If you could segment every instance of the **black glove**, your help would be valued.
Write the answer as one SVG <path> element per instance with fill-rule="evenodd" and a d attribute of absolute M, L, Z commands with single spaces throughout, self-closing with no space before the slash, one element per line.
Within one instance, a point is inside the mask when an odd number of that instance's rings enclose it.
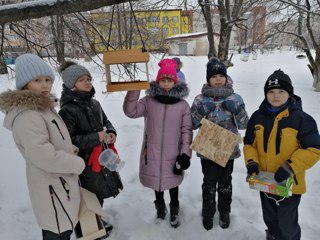
<path fill-rule="evenodd" d="M 215 110 L 215 103 L 214 103 L 210 101 L 208 102 L 203 102 L 203 104 L 198 106 L 197 112 L 198 111 L 202 116 L 206 116 L 208 115 Z"/>
<path fill-rule="evenodd" d="M 251 159 L 249 161 L 248 159 L 247 169 L 247 173 L 250 177 L 254 172 L 257 176 L 259 173 L 259 164 L 255 162 Z"/>
<path fill-rule="evenodd" d="M 281 182 L 288 179 L 293 172 L 291 169 L 290 165 L 287 163 L 284 164 L 280 167 L 279 167 L 275 173 L 274 178 L 277 182 Z"/>
<path fill-rule="evenodd" d="M 182 170 L 185 170 L 189 168 L 190 164 L 190 157 L 184 153 L 181 155 L 179 155 L 177 156 L 173 171 L 174 174 L 176 175 L 180 175 L 182 174 Z"/>
<path fill-rule="evenodd" d="M 233 99 L 228 99 L 226 100 L 222 103 L 222 106 L 227 110 L 236 115 L 241 112 L 241 106 L 238 101 L 237 101 Z"/>

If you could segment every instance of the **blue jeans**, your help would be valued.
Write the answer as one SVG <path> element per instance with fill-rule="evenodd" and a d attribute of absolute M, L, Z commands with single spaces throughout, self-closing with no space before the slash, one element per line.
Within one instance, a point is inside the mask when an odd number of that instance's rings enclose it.
<path fill-rule="evenodd" d="M 43 240 L 70 240 L 71 234 L 72 234 L 72 230 L 70 230 L 63 232 L 59 234 L 46 230 L 43 230 L 42 228 L 42 232 Z"/>
<path fill-rule="evenodd" d="M 284 198 L 281 202 L 282 197 L 277 196 L 270 194 L 266 194 L 260 191 L 261 205 L 262 203 L 263 218 L 265 223 L 268 228 L 269 233 L 277 240 L 300 240 L 301 236 L 301 231 L 300 227 L 298 223 L 298 208 L 301 199 L 301 195 L 293 195 L 288 198 Z M 278 200 L 279 205 L 275 204 Z"/>

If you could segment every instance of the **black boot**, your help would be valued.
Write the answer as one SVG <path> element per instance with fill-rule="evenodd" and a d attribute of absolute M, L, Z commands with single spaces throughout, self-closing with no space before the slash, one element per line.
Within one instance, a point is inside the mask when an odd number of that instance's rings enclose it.
<path fill-rule="evenodd" d="M 164 201 L 163 201 L 159 203 L 156 201 L 154 201 L 156 210 L 157 210 L 157 214 L 156 218 L 160 220 L 160 219 L 164 220 L 167 213 L 167 209 Z"/>
<path fill-rule="evenodd" d="M 105 221 L 101 218 L 102 223 L 104 227 L 106 230 L 106 232 L 110 233 L 113 229 L 113 227 L 110 223 Z"/>
<path fill-rule="evenodd" d="M 213 217 L 207 217 L 203 216 L 203 227 L 207 230 L 211 230 L 213 227 Z"/>
<path fill-rule="evenodd" d="M 176 228 L 180 226 L 179 215 L 179 203 L 175 206 L 174 207 L 171 203 L 170 206 L 170 223 L 173 228 Z"/>
<path fill-rule="evenodd" d="M 202 205 L 203 227 L 207 230 L 208 230 L 212 229 L 213 225 L 213 218 L 216 210 L 215 203 L 215 196 L 216 188 L 211 186 L 212 185 L 203 184 L 202 187 L 202 196 L 203 200 Z"/>
<path fill-rule="evenodd" d="M 230 214 L 228 213 L 220 213 L 220 217 L 219 222 L 220 227 L 224 229 L 228 228 L 230 224 Z"/>

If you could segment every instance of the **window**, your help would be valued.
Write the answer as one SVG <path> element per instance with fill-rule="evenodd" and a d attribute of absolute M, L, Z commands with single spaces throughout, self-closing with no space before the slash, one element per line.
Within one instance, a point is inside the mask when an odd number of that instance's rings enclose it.
<path fill-rule="evenodd" d="M 177 28 L 173 28 L 173 34 L 178 34 L 179 33 L 179 29 Z"/>
<path fill-rule="evenodd" d="M 163 17 L 162 16 L 162 21 L 163 23 L 167 23 L 169 21 L 167 16 Z"/>
<path fill-rule="evenodd" d="M 156 23 L 160 22 L 160 20 L 159 16 L 150 16 L 149 18 L 149 22 Z"/>
<path fill-rule="evenodd" d="M 177 16 L 173 16 L 172 19 L 173 22 L 178 22 L 179 21 L 179 17 Z"/>
<path fill-rule="evenodd" d="M 165 36 L 169 34 L 169 29 L 167 28 L 163 28 L 162 31 L 163 31 L 163 35 L 165 35 Z"/>
<path fill-rule="evenodd" d="M 159 33 L 159 28 L 150 28 L 149 31 L 150 33 L 155 34 Z"/>

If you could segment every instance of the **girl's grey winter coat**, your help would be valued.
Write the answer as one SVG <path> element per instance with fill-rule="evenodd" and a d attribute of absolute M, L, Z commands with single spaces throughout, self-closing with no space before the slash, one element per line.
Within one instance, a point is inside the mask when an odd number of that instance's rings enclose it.
<path fill-rule="evenodd" d="M 183 179 L 183 175 L 174 175 L 173 171 L 175 162 L 178 155 L 184 153 L 191 157 L 191 152 L 190 145 L 192 141 L 192 124 L 190 107 L 186 101 L 182 99 L 189 93 L 185 83 L 176 84 L 167 94 L 156 82 L 151 82 L 151 88 L 147 93 L 148 95 L 139 100 L 140 91 L 129 91 L 125 97 L 124 108 L 124 113 L 131 118 L 145 117 L 145 123 L 144 137 L 140 159 L 140 170 L 139 175 L 141 183 L 145 186 L 157 191 L 162 191 L 170 189 L 180 185 Z M 178 100 L 174 103 L 161 103 L 162 96 Z"/>
<path fill-rule="evenodd" d="M 78 216 L 80 201 L 80 196 L 78 180 L 78 176 L 83 170 L 85 166 L 84 161 L 76 155 L 77 149 L 72 143 L 67 129 L 63 121 L 54 109 L 54 103 L 56 100 L 52 97 L 46 97 L 28 90 L 6 91 L 0 95 L 0 109 L 6 113 L 4 121 L 4 127 L 12 131 L 13 137 L 18 149 L 26 161 L 26 172 L 30 198 L 37 221 L 41 228 L 56 233 L 72 230 L 78 220 Z"/>

